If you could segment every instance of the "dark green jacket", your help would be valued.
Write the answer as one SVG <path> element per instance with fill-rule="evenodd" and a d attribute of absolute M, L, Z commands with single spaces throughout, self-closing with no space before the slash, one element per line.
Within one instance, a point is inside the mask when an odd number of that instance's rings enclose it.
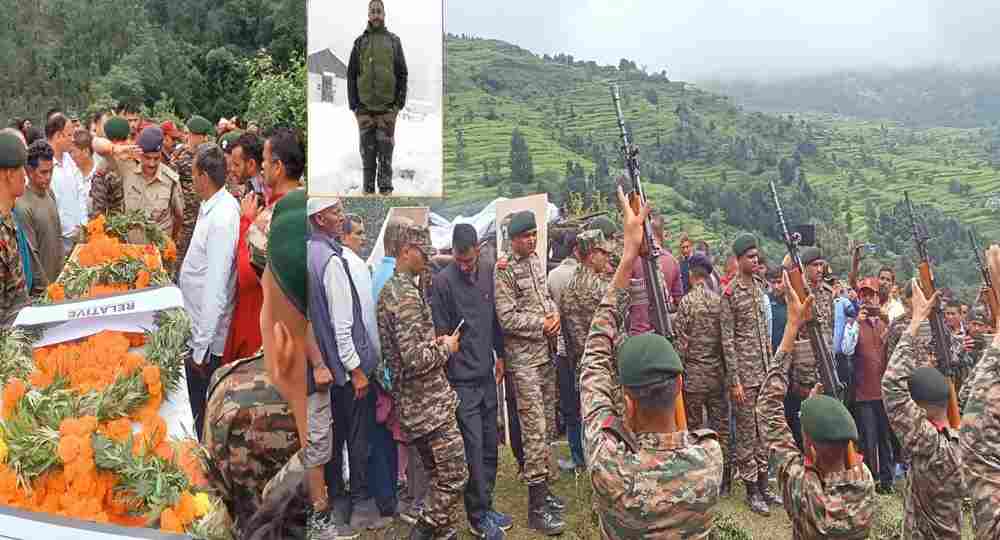
<path fill-rule="evenodd" d="M 365 112 L 386 112 L 392 109 L 399 110 L 405 107 L 408 73 L 401 43 L 399 37 L 386 29 L 374 30 L 369 26 L 361 36 L 356 39 L 350 56 L 347 75 L 349 104 L 352 111 Z"/>

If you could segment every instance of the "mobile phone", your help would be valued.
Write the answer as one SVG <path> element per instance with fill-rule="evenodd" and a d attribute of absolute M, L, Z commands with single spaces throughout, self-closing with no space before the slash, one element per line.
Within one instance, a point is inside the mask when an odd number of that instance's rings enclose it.
<path fill-rule="evenodd" d="M 463 318 L 458 325 L 452 333 L 453 337 L 458 335 L 460 330 L 466 321 Z"/>

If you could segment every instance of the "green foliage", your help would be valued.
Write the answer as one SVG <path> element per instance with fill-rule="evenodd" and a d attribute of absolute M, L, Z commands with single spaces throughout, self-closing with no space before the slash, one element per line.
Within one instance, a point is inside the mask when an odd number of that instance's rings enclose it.
<path fill-rule="evenodd" d="M 307 131 L 306 99 L 305 95 L 307 80 L 306 64 L 301 56 L 292 57 L 290 70 L 279 70 L 272 57 L 263 53 L 246 63 L 252 84 L 249 91 L 249 100 L 246 116 L 254 120 L 263 129 L 274 127 L 288 127 L 297 128 L 304 138 Z"/>

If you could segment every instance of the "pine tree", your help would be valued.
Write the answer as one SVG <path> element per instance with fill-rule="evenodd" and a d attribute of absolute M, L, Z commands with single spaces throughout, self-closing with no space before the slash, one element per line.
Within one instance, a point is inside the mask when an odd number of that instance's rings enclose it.
<path fill-rule="evenodd" d="M 512 134 L 511 140 L 510 159 L 511 180 L 515 183 L 522 184 L 530 184 L 534 182 L 534 173 L 532 160 L 527 143 L 519 129 L 515 128 Z"/>

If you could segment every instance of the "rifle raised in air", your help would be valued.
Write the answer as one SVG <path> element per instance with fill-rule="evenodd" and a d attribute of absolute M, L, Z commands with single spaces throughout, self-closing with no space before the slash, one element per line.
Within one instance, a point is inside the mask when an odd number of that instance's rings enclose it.
<path fill-rule="evenodd" d="M 813 355 L 817 361 L 820 380 L 825 394 L 839 400 L 844 400 L 846 393 L 846 385 L 841 382 L 837 373 L 834 357 L 823 335 L 816 307 L 813 303 L 811 310 L 805 314 L 805 328 Z M 788 275 L 789 284 L 800 300 L 804 301 L 810 294 L 805 281 L 804 268 L 798 250 L 800 235 L 790 233 L 784 216 L 774 182 L 769 180 L 770 189 L 780 225 L 782 234 L 792 266 L 784 268 Z M 849 444 L 847 455 L 848 466 L 853 466 L 857 460 L 852 444 Z"/>
<path fill-rule="evenodd" d="M 937 361 L 937 367 L 945 375 L 949 385 L 948 417 L 951 427 L 957 430 L 960 426 L 961 416 L 959 411 L 954 379 L 958 367 L 953 356 L 951 346 L 951 335 L 946 326 L 939 299 L 934 304 L 928 321 L 931 329 L 933 344 Z M 910 221 L 917 254 L 920 260 L 918 264 L 919 283 L 924 295 L 929 299 L 933 296 L 936 290 L 930 259 L 927 249 L 926 243 L 929 237 L 924 227 L 917 222 L 908 193 L 904 191 L 904 196 Z"/>
<path fill-rule="evenodd" d="M 663 251 L 654 240 L 654 231 L 651 217 L 647 217 L 643 225 L 643 241 L 640 253 L 647 296 L 649 303 L 651 321 L 656 333 L 672 341 L 675 337 L 669 316 L 666 293 L 660 276 L 658 260 Z M 611 84 L 611 92 L 622 140 L 621 152 L 631 185 L 628 195 L 630 207 L 637 213 L 648 202 L 641 183 L 638 154 L 638 147 L 631 141 L 625 123 L 620 101 L 620 91 L 617 84 Z M 687 430 L 686 415 L 683 404 L 683 392 L 678 392 L 675 413 L 678 429 Z"/>
<path fill-rule="evenodd" d="M 985 265 L 983 261 L 976 237 L 974 228 L 969 230 L 969 237 L 979 270 L 982 273 L 984 286 L 983 301 L 988 306 L 991 316 L 990 320 L 995 322 L 1000 314 L 1000 298 L 997 291 L 994 287 L 989 270 Z"/>

